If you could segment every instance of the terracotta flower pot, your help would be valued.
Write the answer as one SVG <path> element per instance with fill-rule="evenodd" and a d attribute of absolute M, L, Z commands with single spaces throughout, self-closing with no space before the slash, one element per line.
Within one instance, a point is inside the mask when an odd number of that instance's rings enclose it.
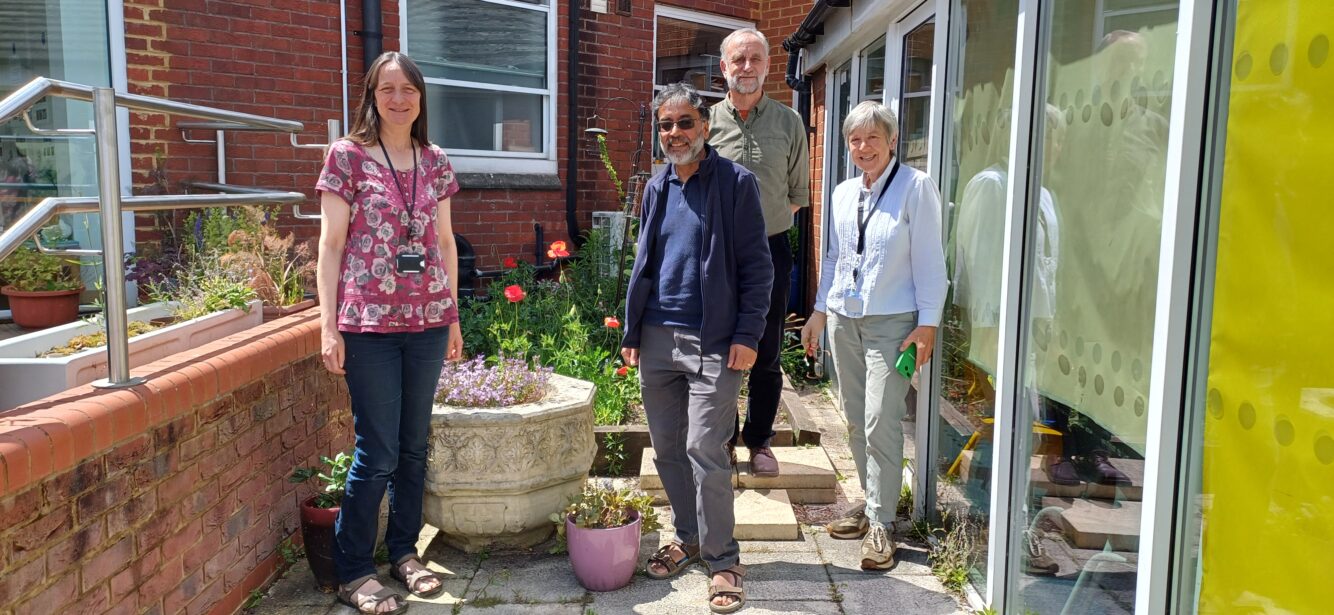
<path fill-rule="evenodd" d="M 616 590 L 628 585 L 634 574 L 638 560 L 641 538 L 641 519 L 636 511 L 630 524 L 614 528 L 582 528 L 575 525 L 572 519 L 567 516 L 565 528 L 570 559 L 576 578 L 581 585 L 589 590 L 602 592 Z"/>
<path fill-rule="evenodd" d="M 10 308 L 14 322 L 21 327 L 35 329 L 47 328 L 72 322 L 78 318 L 79 296 L 83 289 L 60 291 L 21 291 L 11 286 L 5 286 L 0 292 L 9 298 Z"/>
<path fill-rule="evenodd" d="M 334 563 L 334 524 L 340 511 L 339 507 L 325 509 L 314 506 L 315 495 L 303 502 L 301 508 L 301 530 L 307 559 L 320 590 L 333 590 L 337 588 L 338 580 Z"/>

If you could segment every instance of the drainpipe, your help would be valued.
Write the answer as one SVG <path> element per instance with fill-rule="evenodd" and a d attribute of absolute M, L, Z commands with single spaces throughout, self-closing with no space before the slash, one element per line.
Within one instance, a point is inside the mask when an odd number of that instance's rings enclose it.
<path fill-rule="evenodd" d="M 578 113 L 580 65 L 579 59 L 581 2 L 568 2 L 569 18 L 568 29 L 569 33 L 568 54 L 567 124 L 566 221 L 568 237 L 576 248 L 581 247 L 584 239 L 580 231 L 577 210 L 577 197 L 578 147 L 582 133 L 578 130 Z"/>
<path fill-rule="evenodd" d="M 348 53 L 347 34 L 347 0 L 340 0 L 340 33 L 342 89 L 342 126 L 343 134 L 348 133 L 349 123 L 349 78 L 347 57 Z"/>
<path fill-rule="evenodd" d="M 363 0 L 362 9 L 362 20 L 363 30 L 357 32 L 363 39 L 363 71 L 367 70 L 378 56 L 383 52 L 383 30 L 382 9 L 380 0 Z"/>

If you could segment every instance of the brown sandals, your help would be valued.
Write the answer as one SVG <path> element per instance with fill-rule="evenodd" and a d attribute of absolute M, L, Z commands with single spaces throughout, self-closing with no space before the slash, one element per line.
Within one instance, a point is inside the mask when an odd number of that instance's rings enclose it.
<path fill-rule="evenodd" d="M 679 574 L 690 565 L 698 562 L 700 557 L 698 545 L 685 545 L 679 542 L 673 542 L 658 549 L 648 560 L 648 564 L 645 569 L 645 575 L 651 579 L 662 580 L 671 578 Z M 671 552 L 671 547 L 677 547 L 685 556 L 679 559 L 672 559 Z M 657 564 L 667 571 L 664 573 L 654 573 L 652 564 Z"/>
<path fill-rule="evenodd" d="M 444 591 L 444 579 L 434 572 L 428 569 L 418 556 L 414 554 L 402 558 L 390 568 L 390 576 L 396 580 L 402 582 L 413 595 L 423 598 L 429 598 L 437 595 Z M 421 569 L 411 572 L 405 572 L 404 569 L 406 564 L 415 561 Z M 422 583 L 433 579 L 437 583 L 434 588 L 427 590 L 420 590 Z"/>
<path fill-rule="evenodd" d="M 408 604 L 403 596 L 387 587 L 383 587 L 374 593 L 358 595 L 358 590 L 369 581 L 376 578 L 375 575 L 368 575 L 351 583 L 338 586 L 337 599 L 344 604 L 355 609 L 358 613 L 373 615 L 391 615 L 405 612 L 408 608 Z M 390 600 L 394 600 L 398 606 L 392 610 L 382 611 L 378 610 L 380 606 Z"/>
<path fill-rule="evenodd" d="M 743 587 L 743 578 L 745 574 L 745 566 L 739 563 L 731 568 L 714 572 L 709 591 L 709 608 L 714 613 L 733 613 L 744 607 L 746 599 L 746 593 Z M 713 600 L 720 597 L 729 597 L 735 600 L 729 604 L 722 605 L 714 604 Z M 719 580 L 717 575 L 725 574 L 733 576 L 735 584 Z"/>

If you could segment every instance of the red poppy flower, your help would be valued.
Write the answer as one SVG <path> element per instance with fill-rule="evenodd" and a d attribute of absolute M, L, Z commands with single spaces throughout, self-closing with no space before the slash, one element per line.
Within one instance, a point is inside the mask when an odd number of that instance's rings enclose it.
<path fill-rule="evenodd" d="M 513 257 L 506 257 L 503 262 L 503 267 L 507 269 L 513 269 L 518 267 L 518 261 Z"/>
<path fill-rule="evenodd" d="M 517 303 L 525 298 L 526 294 L 519 285 L 512 285 L 504 288 L 504 296 L 512 303 Z"/>
<path fill-rule="evenodd" d="M 553 259 L 570 256 L 565 241 L 556 241 L 549 245 L 548 257 Z"/>
<path fill-rule="evenodd" d="M 608 316 L 604 318 L 604 325 L 609 328 L 614 329 L 618 329 L 620 326 L 620 321 L 616 317 L 612 316 Z"/>
<path fill-rule="evenodd" d="M 626 376 L 629 372 L 628 366 L 622 366 L 615 371 L 617 376 L 622 377 Z"/>

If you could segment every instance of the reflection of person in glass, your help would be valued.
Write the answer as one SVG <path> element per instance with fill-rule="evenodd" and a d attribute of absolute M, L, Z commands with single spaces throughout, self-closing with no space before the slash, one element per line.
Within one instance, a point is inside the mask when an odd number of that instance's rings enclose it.
<path fill-rule="evenodd" d="M 25 209 L 25 201 L 28 190 L 22 186 L 34 181 L 34 170 L 30 160 L 16 147 L 11 143 L 0 147 L 0 229 L 7 227 L 20 217 Z"/>
<path fill-rule="evenodd" d="M 948 286 L 941 235 L 941 211 L 938 190 L 928 175 L 899 162 L 893 155 L 898 137 L 898 124 L 892 112 L 878 102 L 865 101 L 851 111 L 841 128 L 853 162 L 864 174 L 840 183 L 832 195 L 830 243 L 824 255 L 815 308 L 802 331 L 802 343 L 809 355 L 818 350 L 820 332 L 827 326 L 840 397 L 849 424 L 850 445 L 867 501 L 827 527 L 834 538 L 863 538 L 860 567 L 869 571 L 894 567 L 894 545 L 889 530 L 894 519 L 902 481 L 904 398 L 910 382 L 894 372 L 897 355 L 915 344 L 916 366 L 930 360 Z"/>

